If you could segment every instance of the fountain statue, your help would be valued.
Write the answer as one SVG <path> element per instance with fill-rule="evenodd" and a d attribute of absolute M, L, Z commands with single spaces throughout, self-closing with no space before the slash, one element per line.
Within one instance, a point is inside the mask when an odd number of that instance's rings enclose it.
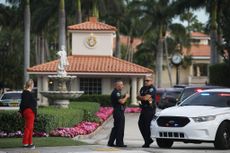
<path fill-rule="evenodd" d="M 76 79 L 76 76 L 73 76 L 67 75 L 66 68 L 69 64 L 67 57 L 66 51 L 64 46 L 62 46 L 60 51 L 56 52 L 59 57 L 59 59 L 57 67 L 57 75 L 49 75 L 48 78 L 52 79 L 54 84 L 54 91 L 43 91 L 39 92 L 44 96 L 47 97 L 50 104 L 62 108 L 68 108 L 69 103 L 69 99 L 77 98 L 81 96 L 84 92 L 85 91 L 75 91 L 67 90 L 67 86 L 66 83 L 71 80 Z"/>

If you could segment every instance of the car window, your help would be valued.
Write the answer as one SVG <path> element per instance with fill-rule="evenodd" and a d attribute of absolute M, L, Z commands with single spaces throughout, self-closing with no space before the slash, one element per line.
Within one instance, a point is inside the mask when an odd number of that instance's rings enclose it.
<path fill-rule="evenodd" d="M 182 93 L 181 94 L 181 95 L 179 99 L 181 101 L 185 100 L 186 98 L 195 93 L 195 90 L 191 88 L 191 90 L 189 87 L 188 89 L 184 89 Z"/>
<path fill-rule="evenodd" d="M 177 98 L 180 94 L 180 92 L 178 91 L 174 91 L 170 92 L 167 92 L 167 96 L 171 96 Z"/>
<path fill-rule="evenodd" d="M 9 99 L 21 99 L 21 93 L 5 93 L 2 97 L 1 101 L 2 100 Z"/>
<path fill-rule="evenodd" d="M 190 97 L 181 103 L 180 106 L 206 106 L 223 107 L 230 107 L 230 93 L 218 92 L 203 92 L 201 93 L 197 93 L 194 95 Z"/>

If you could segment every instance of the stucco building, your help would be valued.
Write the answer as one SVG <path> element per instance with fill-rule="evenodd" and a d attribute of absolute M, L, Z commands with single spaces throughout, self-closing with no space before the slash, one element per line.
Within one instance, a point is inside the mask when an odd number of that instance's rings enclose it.
<path fill-rule="evenodd" d="M 203 85 L 208 82 L 208 67 L 210 63 L 210 54 L 211 50 L 210 45 L 210 37 L 207 35 L 203 33 L 197 32 L 191 32 L 191 47 L 189 48 L 183 48 L 183 55 L 190 55 L 191 57 L 191 65 L 188 66 L 184 68 L 180 66 L 179 69 L 179 84 L 194 85 Z M 163 81 L 162 86 L 165 87 L 169 87 L 170 85 L 167 69 L 164 69 L 163 74 Z M 172 66 L 172 76 L 173 84 L 176 84 L 176 70 L 175 66 Z"/>
<path fill-rule="evenodd" d="M 134 105 L 137 101 L 136 99 L 137 93 L 140 89 L 143 84 L 143 80 L 144 76 L 153 74 L 152 70 L 130 62 L 114 57 L 113 56 L 113 40 L 115 36 L 116 27 L 111 26 L 97 21 L 97 19 L 92 17 L 89 21 L 79 24 L 69 26 L 68 30 L 71 34 L 71 54 L 72 55 L 68 56 L 69 66 L 67 67 L 67 71 L 68 75 L 73 75 L 78 77 L 76 79 L 68 83 L 68 88 L 75 91 L 83 91 L 87 94 L 98 94 L 109 95 L 113 89 L 113 84 L 115 80 L 120 79 L 124 82 L 125 87 L 123 92 L 127 92 L 131 94 L 131 100 Z M 58 60 L 54 60 L 49 62 L 34 66 L 28 69 L 29 74 L 37 74 L 37 83 L 39 103 L 41 105 L 47 105 L 47 99 L 38 92 L 43 91 L 53 90 L 53 80 L 49 79 L 48 75 L 56 74 Z"/>

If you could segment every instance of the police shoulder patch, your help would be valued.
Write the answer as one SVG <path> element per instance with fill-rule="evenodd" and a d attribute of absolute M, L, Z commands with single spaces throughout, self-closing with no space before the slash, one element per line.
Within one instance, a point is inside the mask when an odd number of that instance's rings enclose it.
<path fill-rule="evenodd" d="M 151 88 L 150 87 L 149 92 L 153 92 L 154 90 L 155 89 Z"/>

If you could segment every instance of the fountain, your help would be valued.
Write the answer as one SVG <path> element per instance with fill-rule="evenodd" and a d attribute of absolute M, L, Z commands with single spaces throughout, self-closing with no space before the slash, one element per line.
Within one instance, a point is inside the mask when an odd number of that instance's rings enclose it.
<path fill-rule="evenodd" d="M 59 62 L 57 68 L 57 75 L 49 75 L 48 78 L 52 79 L 54 82 L 54 91 L 41 91 L 40 93 L 44 96 L 48 98 L 50 104 L 62 108 L 68 108 L 69 103 L 69 99 L 77 98 L 81 96 L 84 92 L 85 91 L 71 91 L 67 90 L 67 84 L 66 86 L 67 81 L 70 81 L 77 78 L 74 76 L 67 75 L 67 73 L 65 69 L 69 64 L 68 62 L 66 53 L 65 48 L 66 47 L 62 46 L 60 51 L 56 52 L 59 57 Z"/>

